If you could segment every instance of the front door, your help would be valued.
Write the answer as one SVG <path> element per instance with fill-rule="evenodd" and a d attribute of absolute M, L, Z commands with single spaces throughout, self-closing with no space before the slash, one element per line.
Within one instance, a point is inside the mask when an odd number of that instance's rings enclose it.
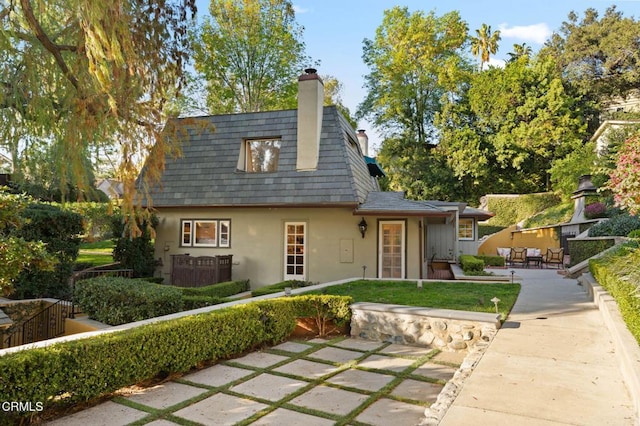
<path fill-rule="evenodd" d="M 405 221 L 379 221 L 379 267 L 378 276 L 381 278 L 405 278 Z"/>
<path fill-rule="evenodd" d="M 284 267 L 284 280 L 306 280 L 306 224 L 303 222 L 285 222 L 285 235 L 284 258 L 285 262 Z"/>

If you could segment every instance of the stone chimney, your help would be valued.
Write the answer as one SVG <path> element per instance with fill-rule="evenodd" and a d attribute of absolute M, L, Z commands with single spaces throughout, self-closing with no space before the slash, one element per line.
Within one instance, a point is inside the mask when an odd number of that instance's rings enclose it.
<path fill-rule="evenodd" d="M 591 181 L 591 175 L 584 175 L 579 178 L 579 182 L 577 190 L 573 192 L 572 199 L 574 199 L 574 213 L 570 223 L 581 222 L 586 220 L 584 213 L 586 205 L 585 201 L 587 196 L 597 194 L 597 189 Z"/>
<path fill-rule="evenodd" d="M 358 130 L 357 136 L 361 149 L 362 152 L 364 156 L 368 156 L 368 137 L 363 129 L 359 129 L 361 130 Z"/>
<path fill-rule="evenodd" d="M 323 115 L 324 91 L 324 86 L 322 81 L 314 68 L 307 68 L 304 75 L 299 76 L 298 95 L 297 141 L 297 170 L 300 171 L 317 169 L 319 157 L 319 149 Z"/>

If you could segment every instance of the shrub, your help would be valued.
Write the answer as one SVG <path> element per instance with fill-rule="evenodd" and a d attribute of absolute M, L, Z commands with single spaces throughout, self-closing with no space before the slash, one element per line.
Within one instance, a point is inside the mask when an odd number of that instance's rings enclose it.
<path fill-rule="evenodd" d="M 140 224 L 142 235 L 134 238 L 130 238 L 125 231 L 125 223 L 121 215 L 117 215 L 112 217 L 112 232 L 114 236 L 115 244 L 113 251 L 113 257 L 115 261 L 120 262 L 123 268 L 132 269 L 135 277 L 152 277 L 155 271 L 156 262 L 154 258 L 154 248 L 151 237 L 151 229 L 148 227 L 155 228 L 158 224 L 158 220 L 156 216 L 151 216 L 149 224 L 145 222 Z"/>
<path fill-rule="evenodd" d="M 501 256 L 480 255 L 476 255 L 475 257 L 482 260 L 483 261 L 485 266 L 488 266 L 501 267 L 505 266 L 505 258 Z"/>
<path fill-rule="evenodd" d="M 628 238 L 639 239 L 640 239 L 640 229 L 635 229 L 628 234 Z"/>
<path fill-rule="evenodd" d="M 73 271 L 73 267 L 79 251 L 80 241 L 79 236 L 82 231 L 82 219 L 80 215 L 66 211 L 52 205 L 33 203 L 24 210 L 23 216 L 26 220 L 24 226 L 17 232 L 17 236 L 27 241 L 35 242 L 39 241 L 44 243 L 46 251 L 57 259 L 57 263 L 53 270 L 40 270 L 34 268 L 28 271 L 21 273 L 14 283 L 14 297 L 22 299 L 47 297 L 60 298 L 70 297 L 68 281 Z"/>
<path fill-rule="evenodd" d="M 617 216 L 612 217 L 609 219 L 596 224 L 589 228 L 589 237 L 604 236 L 627 236 L 632 231 L 636 229 L 640 229 L 640 218 L 625 213 Z"/>
<path fill-rule="evenodd" d="M 350 297 L 330 296 L 300 296 L 275 299 L 245 304 L 203 314 L 193 315 L 75 341 L 69 341 L 43 348 L 34 348 L 4 355 L 0 359 L 1 378 L 0 383 L 0 401 L 42 401 L 45 409 L 58 408 L 91 400 L 128 386 L 156 377 L 187 371 L 205 362 L 211 362 L 236 356 L 266 344 L 279 343 L 288 337 L 295 328 L 295 318 L 303 316 L 310 312 L 318 312 L 318 306 L 327 308 L 328 315 L 342 315 L 331 320 L 344 323 L 350 319 L 349 305 L 353 302 Z M 16 424 L 20 422 L 19 416 L 29 416 L 33 413 L 25 412 L 21 414 L 5 413 L 3 419 Z"/>
<path fill-rule="evenodd" d="M 602 257 L 589 262 L 590 271 L 599 284 L 610 293 L 616 301 L 626 325 L 640 345 L 640 299 L 637 295 L 640 284 L 640 271 L 637 266 L 640 262 L 640 249 L 637 242 L 631 242 L 620 247 Z"/>
<path fill-rule="evenodd" d="M 485 265 L 483 260 L 471 255 L 461 255 L 460 260 L 461 266 L 465 275 L 484 275 L 484 267 Z"/>
<path fill-rule="evenodd" d="M 607 208 L 605 204 L 600 202 L 595 202 L 597 203 L 592 203 L 586 206 L 584 210 L 584 214 L 587 219 L 593 219 L 606 217 L 607 213 Z"/>
<path fill-rule="evenodd" d="M 213 296 L 201 295 L 182 295 L 183 307 L 184 310 L 190 310 L 197 309 L 208 306 L 212 306 L 218 304 L 223 303 L 228 300 L 223 298 Z"/>
<path fill-rule="evenodd" d="M 188 296 L 200 296 L 222 298 L 230 296 L 250 290 L 249 289 L 249 280 L 243 280 L 241 281 L 233 281 L 215 284 L 202 287 L 179 287 L 183 295 Z"/>
<path fill-rule="evenodd" d="M 144 280 L 105 276 L 84 280 L 76 283 L 75 299 L 80 307 L 93 319 L 111 325 L 116 325 L 143 320 L 181 311 L 183 308 L 182 295 L 179 289 L 150 283 Z"/>
<path fill-rule="evenodd" d="M 570 260 L 570 266 L 573 266 L 600 253 L 605 250 L 611 247 L 615 244 L 615 240 L 612 238 L 610 239 L 586 240 L 571 240 L 568 242 L 569 246 L 569 252 L 571 253 Z"/>

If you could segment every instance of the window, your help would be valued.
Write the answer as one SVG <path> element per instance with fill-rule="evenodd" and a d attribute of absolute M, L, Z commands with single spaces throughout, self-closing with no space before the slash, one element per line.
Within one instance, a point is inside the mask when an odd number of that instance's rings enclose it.
<path fill-rule="evenodd" d="M 474 218 L 459 218 L 459 240 L 474 240 Z"/>
<path fill-rule="evenodd" d="M 230 220 L 210 220 L 194 220 L 188 219 L 182 221 L 181 232 L 182 236 L 181 240 L 182 246 L 203 247 L 230 247 Z"/>
<path fill-rule="evenodd" d="M 249 140 L 245 141 L 244 151 L 245 155 L 245 171 L 252 173 L 273 172 L 277 171 L 281 142 L 280 140 L 274 139 L 265 139 L 261 140 Z"/>

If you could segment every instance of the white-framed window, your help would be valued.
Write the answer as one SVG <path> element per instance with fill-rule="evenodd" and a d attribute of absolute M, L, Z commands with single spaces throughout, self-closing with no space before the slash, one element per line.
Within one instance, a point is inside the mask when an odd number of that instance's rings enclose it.
<path fill-rule="evenodd" d="M 183 219 L 181 222 L 181 245 L 193 247 L 230 247 L 230 233 L 231 221 L 228 219 Z"/>
<path fill-rule="evenodd" d="M 460 218 L 459 223 L 458 236 L 459 240 L 475 240 L 474 231 L 474 218 Z"/>
<path fill-rule="evenodd" d="M 254 140 L 246 140 L 244 143 L 244 153 L 245 157 L 244 170 L 250 173 L 255 173 L 274 172 L 278 170 L 278 165 L 281 143 L 280 139 L 256 139 Z"/>

